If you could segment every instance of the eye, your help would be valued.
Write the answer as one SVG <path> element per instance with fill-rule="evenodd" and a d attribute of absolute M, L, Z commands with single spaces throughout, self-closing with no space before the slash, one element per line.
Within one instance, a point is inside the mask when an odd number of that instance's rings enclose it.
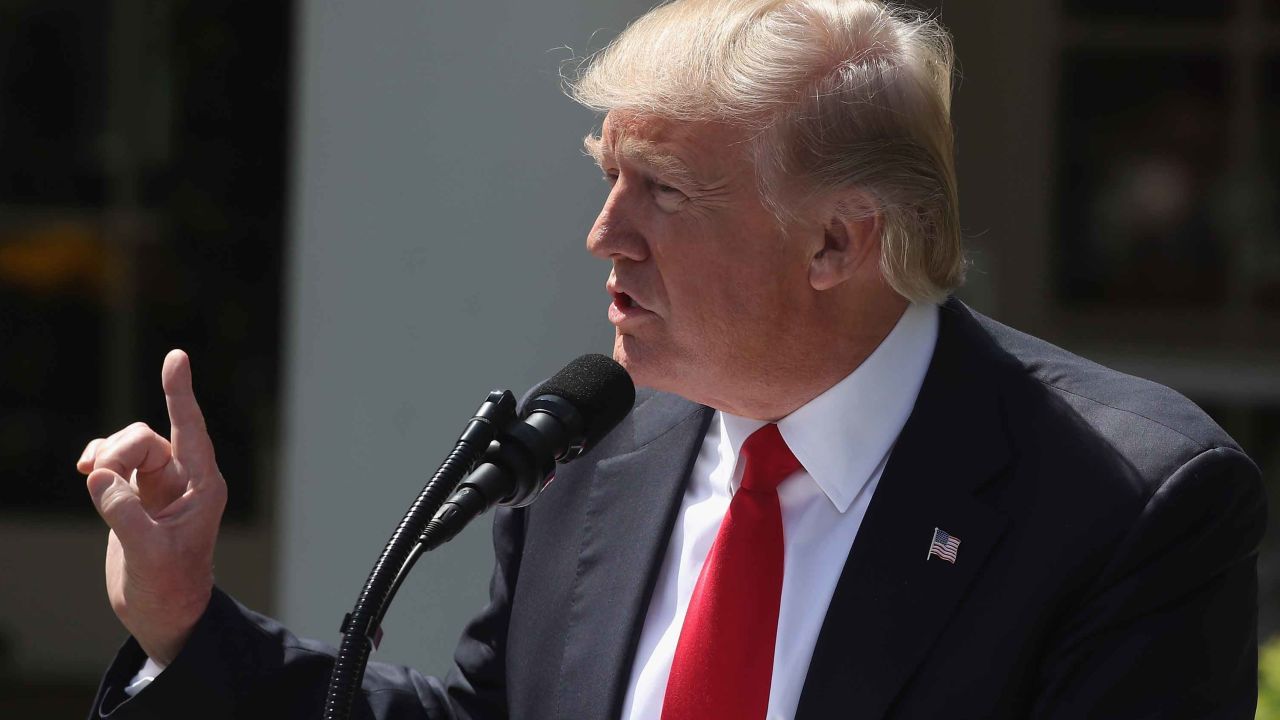
<path fill-rule="evenodd" d="M 606 170 L 608 171 L 604 171 L 603 178 L 602 176 L 603 181 L 612 186 L 617 182 L 618 176 L 618 171 Z"/>
<path fill-rule="evenodd" d="M 663 183 L 655 179 L 650 181 L 650 186 L 657 197 L 661 200 L 672 202 L 678 202 L 687 199 L 687 195 L 680 189 L 674 186 Z"/>
<path fill-rule="evenodd" d="M 650 186 L 658 206 L 668 212 L 674 212 L 680 209 L 688 199 L 684 192 L 676 187 L 657 182 L 652 182 Z"/>

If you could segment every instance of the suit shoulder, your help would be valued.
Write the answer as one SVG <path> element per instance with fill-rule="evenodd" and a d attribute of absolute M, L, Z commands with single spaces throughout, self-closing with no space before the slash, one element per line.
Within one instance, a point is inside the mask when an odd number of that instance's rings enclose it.
<path fill-rule="evenodd" d="M 1006 432 L 1019 464 L 1038 471 L 1024 475 L 1035 486 L 1043 483 L 1031 477 L 1067 479 L 1067 489 L 1042 487 L 1044 493 L 1054 497 L 1060 492 L 1079 492 L 1105 504 L 1139 507 L 1178 470 L 1198 456 L 1220 447 L 1239 453 L 1240 447 L 1214 420 L 1187 398 L 1166 386 L 1114 370 L 973 312 L 974 325 L 1000 395 Z"/>
<path fill-rule="evenodd" d="M 1068 351 L 1053 344 L 975 313 L 975 318 L 1007 361 L 1004 365 L 1013 383 L 1033 383 L 1050 391 L 1101 436 L 1117 441 L 1130 440 L 1138 444 L 1148 444 L 1160 437 L 1165 444 L 1185 446 L 1184 452 L 1196 454 L 1218 447 L 1240 449 L 1234 440 L 1198 406 L 1182 394 L 1164 385 L 1112 369 Z M 1121 441 L 1117 449 L 1125 449 Z"/>
<path fill-rule="evenodd" d="M 1225 517 L 1230 508 L 1253 514 L 1262 488 L 1257 468 L 1223 429 L 1186 397 L 1163 385 L 1116 371 L 974 313 L 996 386 L 1003 429 L 1012 458 L 1002 482 L 994 482 L 987 488 L 989 500 L 1029 527 L 1038 528 L 1041 544 L 1050 536 L 1067 564 L 1075 563 L 1074 587 L 1084 588 L 1109 561 L 1118 543 L 1142 524 L 1148 513 L 1158 510 L 1178 529 L 1196 522 L 1180 515 L 1198 509 Z"/>

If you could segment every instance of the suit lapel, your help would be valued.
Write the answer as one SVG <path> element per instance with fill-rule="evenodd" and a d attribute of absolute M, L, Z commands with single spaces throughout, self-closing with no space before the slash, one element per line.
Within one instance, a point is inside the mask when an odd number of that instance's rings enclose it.
<path fill-rule="evenodd" d="M 892 452 L 845 565 L 815 647 L 796 718 L 823 718 L 850 712 L 861 718 L 881 718 L 928 652 L 1005 529 L 1007 518 L 974 498 L 974 493 L 1007 463 L 1009 450 L 1002 427 L 998 390 L 991 375 L 991 361 L 982 358 L 986 340 L 966 307 L 954 300 L 942 308 L 938 343 L 917 402 Z M 961 540 L 955 565 L 927 555 L 935 527 Z"/>
<path fill-rule="evenodd" d="M 605 718 L 619 715 L 643 621 L 688 477 L 713 412 L 670 395 L 655 395 L 635 410 L 634 450 L 601 461 L 593 475 L 573 591 L 555 718 Z"/>

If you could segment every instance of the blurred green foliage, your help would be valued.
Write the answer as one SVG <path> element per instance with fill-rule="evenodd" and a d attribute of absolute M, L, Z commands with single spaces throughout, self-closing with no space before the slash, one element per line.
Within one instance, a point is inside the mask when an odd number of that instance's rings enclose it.
<path fill-rule="evenodd" d="M 1280 634 L 1272 638 L 1261 647 L 1259 661 L 1259 694 L 1256 720 L 1280 720 Z"/>

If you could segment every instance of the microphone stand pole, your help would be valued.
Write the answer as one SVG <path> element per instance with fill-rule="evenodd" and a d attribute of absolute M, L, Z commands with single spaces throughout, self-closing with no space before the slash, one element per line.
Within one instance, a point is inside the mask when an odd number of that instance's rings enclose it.
<path fill-rule="evenodd" d="M 500 432 L 515 420 L 516 402 L 512 392 L 495 390 L 488 397 L 465 428 L 456 444 L 410 507 L 384 548 L 366 581 L 352 612 L 347 614 L 340 629 L 343 636 L 331 675 L 324 706 L 324 720 L 348 720 L 355 697 L 361 685 L 369 656 L 381 639 L 380 625 L 392 599 L 412 567 L 427 548 L 423 541 L 427 525 L 456 487 L 476 465 Z"/>

